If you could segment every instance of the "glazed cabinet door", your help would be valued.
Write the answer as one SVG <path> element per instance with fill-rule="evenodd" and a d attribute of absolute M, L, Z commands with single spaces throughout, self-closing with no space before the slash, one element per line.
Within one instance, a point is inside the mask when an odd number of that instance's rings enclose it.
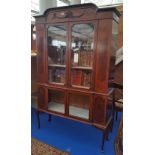
<path fill-rule="evenodd" d="M 66 95 L 65 91 L 61 90 L 59 90 L 48 88 L 48 111 L 55 112 L 53 113 L 65 114 L 65 107 L 66 103 L 65 105 L 66 101 Z"/>
<path fill-rule="evenodd" d="M 47 59 L 48 81 L 49 83 L 55 85 L 66 85 L 67 71 L 67 47 L 68 41 L 67 24 L 58 24 L 54 25 L 48 25 L 47 28 Z"/>
<path fill-rule="evenodd" d="M 68 102 L 69 116 L 74 117 L 76 118 L 85 120 L 90 121 L 92 117 L 92 96 L 91 94 L 76 92 L 78 91 L 71 91 L 73 92 L 69 92 L 68 98 Z"/>
<path fill-rule="evenodd" d="M 71 31 L 70 38 L 70 81 L 70 86 L 76 88 L 87 89 L 91 89 L 93 86 L 93 72 L 94 66 L 93 68 L 94 62 L 95 51 L 96 29 L 96 21 L 88 21 L 86 22 L 74 22 L 70 23 L 70 33 Z"/>

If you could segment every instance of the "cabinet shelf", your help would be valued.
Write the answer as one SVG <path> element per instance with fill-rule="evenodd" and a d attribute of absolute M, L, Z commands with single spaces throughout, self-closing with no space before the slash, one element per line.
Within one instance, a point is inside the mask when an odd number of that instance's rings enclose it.
<path fill-rule="evenodd" d="M 49 67 L 54 67 L 65 68 L 66 66 L 66 65 L 54 64 L 48 64 Z"/>
<path fill-rule="evenodd" d="M 88 109 L 84 109 L 73 106 L 70 106 L 69 109 L 69 114 L 70 116 L 74 116 L 85 119 L 89 119 L 89 110 Z"/>
<path fill-rule="evenodd" d="M 72 69 L 77 69 L 88 70 L 92 70 L 92 67 L 79 66 L 73 66 Z"/>
<path fill-rule="evenodd" d="M 73 85 L 71 86 L 77 88 L 90 89 L 90 87 L 85 86 Z"/>
<path fill-rule="evenodd" d="M 48 106 L 48 110 L 54 111 L 57 112 L 64 113 L 64 104 L 63 103 L 49 102 Z"/>
<path fill-rule="evenodd" d="M 49 81 L 50 84 L 62 85 L 63 87 L 64 83 L 55 82 L 51 82 Z"/>
<path fill-rule="evenodd" d="M 80 118 L 89 119 L 89 110 L 88 109 L 84 109 L 73 106 L 70 106 L 69 109 L 70 112 L 69 113 L 70 116 L 75 116 Z M 64 111 L 64 104 L 62 103 L 49 102 L 48 105 L 48 110 L 54 111 L 55 112 L 64 113 L 65 109 Z"/>

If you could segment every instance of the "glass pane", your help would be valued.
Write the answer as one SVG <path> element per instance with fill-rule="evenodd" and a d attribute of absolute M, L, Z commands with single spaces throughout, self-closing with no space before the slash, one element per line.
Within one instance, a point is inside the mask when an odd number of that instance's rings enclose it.
<path fill-rule="evenodd" d="M 53 26 L 49 26 L 48 29 L 48 62 L 49 78 L 49 82 L 64 83 L 65 83 L 65 77 L 66 59 L 66 27 L 63 25 L 57 25 Z"/>
<path fill-rule="evenodd" d="M 56 67 L 52 67 L 50 68 L 49 69 L 49 82 L 57 83 L 58 84 L 64 84 L 65 82 L 65 69 Z"/>
<path fill-rule="evenodd" d="M 72 69 L 71 78 L 72 86 L 78 87 L 79 85 L 79 87 L 88 88 L 91 86 L 91 71 L 89 70 L 84 70 L 74 69 L 73 71 Z"/>
<path fill-rule="evenodd" d="M 89 119 L 89 105 L 91 101 L 90 102 L 90 97 L 86 95 L 76 94 L 70 94 L 69 103 L 69 115 L 78 117 L 86 119 Z"/>
<path fill-rule="evenodd" d="M 57 112 L 64 113 L 65 111 L 64 100 L 65 96 L 64 92 L 53 90 L 48 90 L 48 110 L 54 111 Z"/>
<path fill-rule="evenodd" d="M 72 86 L 81 86 L 84 88 L 90 87 L 91 85 L 91 84 L 93 61 L 94 35 L 94 25 L 90 23 L 87 23 L 83 24 L 76 24 L 72 26 L 72 32 L 71 57 L 71 61 L 72 65 L 71 78 Z"/>
<path fill-rule="evenodd" d="M 94 25 L 90 23 L 86 24 L 77 24 L 73 25 L 72 30 L 72 62 L 72 66 L 79 66 L 92 67 L 93 61 L 93 56 L 94 38 Z"/>

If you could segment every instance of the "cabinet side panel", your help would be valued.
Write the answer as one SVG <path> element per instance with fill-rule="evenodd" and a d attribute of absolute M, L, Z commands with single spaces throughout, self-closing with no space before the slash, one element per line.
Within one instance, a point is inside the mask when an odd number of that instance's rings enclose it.
<path fill-rule="evenodd" d="M 93 122 L 101 125 L 105 125 L 105 118 L 106 114 L 105 116 L 106 112 L 106 101 L 104 97 L 100 95 L 95 95 L 94 99 L 93 108 Z"/>
<path fill-rule="evenodd" d="M 109 61 L 110 55 L 111 46 L 112 32 L 112 20 L 110 19 L 107 19 L 103 20 L 99 20 L 98 28 L 98 32 L 97 49 L 96 66 L 95 86 L 95 90 L 98 92 L 102 92 L 107 93 L 108 91 L 108 81 L 109 71 L 109 67 L 110 59 Z"/>
<path fill-rule="evenodd" d="M 39 109 L 43 109 L 46 110 L 47 109 L 46 100 L 45 102 L 46 96 L 46 89 L 43 87 L 39 86 L 38 91 L 38 107 Z"/>
<path fill-rule="evenodd" d="M 36 37 L 37 53 L 37 81 L 40 82 L 44 82 L 45 80 L 45 51 L 44 47 L 45 33 L 44 24 L 37 24 L 36 27 Z"/>
<path fill-rule="evenodd" d="M 111 33 L 112 37 L 111 44 L 111 49 L 109 53 L 110 55 L 110 61 L 109 65 L 110 63 L 109 70 L 109 83 L 108 81 L 109 87 L 111 87 L 111 83 L 113 83 L 114 79 L 115 68 L 116 56 L 116 52 L 118 48 L 117 42 L 118 34 L 118 23 L 113 20 L 112 27 L 112 35 Z"/>

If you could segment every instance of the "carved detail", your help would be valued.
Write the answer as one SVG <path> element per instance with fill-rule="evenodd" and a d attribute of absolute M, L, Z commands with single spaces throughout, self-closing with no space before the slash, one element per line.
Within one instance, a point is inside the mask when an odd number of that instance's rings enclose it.
<path fill-rule="evenodd" d="M 85 13 L 85 9 L 81 14 L 76 16 L 72 14 L 74 13 L 72 11 L 68 11 L 59 13 L 55 13 L 53 14 L 53 18 L 51 19 L 56 18 L 60 19 L 67 18 L 78 18 L 84 15 Z"/>

